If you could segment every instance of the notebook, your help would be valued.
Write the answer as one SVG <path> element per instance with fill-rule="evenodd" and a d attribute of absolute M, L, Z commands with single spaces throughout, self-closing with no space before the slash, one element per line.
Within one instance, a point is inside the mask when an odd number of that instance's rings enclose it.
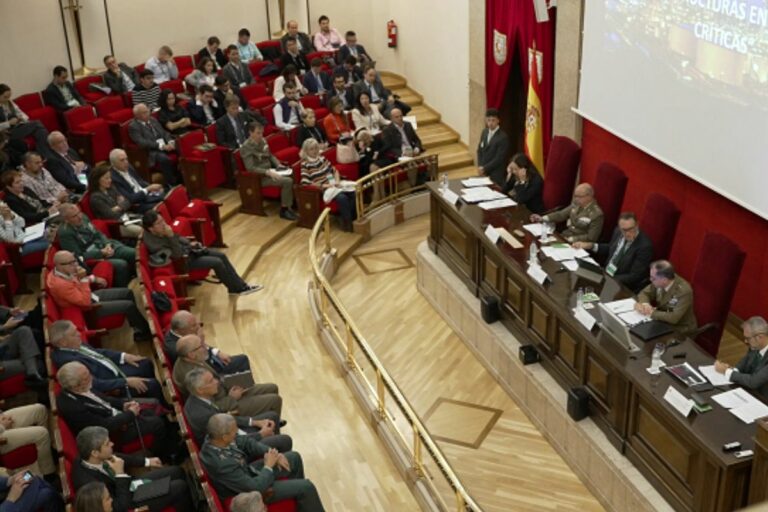
<path fill-rule="evenodd" d="M 645 341 L 647 341 L 672 333 L 673 331 L 672 327 L 667 323 L 655 320 L 650 320 L 652 321 L 643 322 L 631 327 L 630 332 Z"/>

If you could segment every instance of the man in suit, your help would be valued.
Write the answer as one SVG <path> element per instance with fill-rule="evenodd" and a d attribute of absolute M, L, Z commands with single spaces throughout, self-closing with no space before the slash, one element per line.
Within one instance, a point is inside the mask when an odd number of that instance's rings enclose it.
<path fill-rule="evenodd" d="M 43 98 L 46 104 L 53 107 L 57 112 L 64 112 L 72 108 L 84 105 L 85 101 L 73 85 L 68 79 L 68 72 L 65 66 L 59 66 L 54 67 L 52 81 L 43 92 Z"/>
<path fill-rule="evenodd" d="M 252 116 L 248 113 L 242 112 L 240 107 L 241 103 L 238 97 L 234 96 L 225 99 L 224 108 L 224 113 L 216 119 L 216 132 L 218 144 L 225 146 L 233 150 L 237 149 L 242 146 L 247 139 L 248 135 L 248 125 L 252 120 Z"/>
<path fill-rule="evenodd" d="M 361 92 L 367 92 L 370 97 L 371 103 L 376 104 L 384 117 L 390 118 L 391 111 L 395 108 L 399 109 L 406 116 L 411 109 L 409 106 L 395 98 L 391 91 L 385 88 L 380 80 L 377 79 L 377 73 L 375 68 L 371 64 L 364 66 L 363 75 L 363 80 L 359 81 L 354 84 L 352 89 L 355 100 Z M 502 172 L 505 172 L 506 163 L 502 168 Z"/>
<path fill-rule="evenodd" d="M 112 94 L 123 94 L 132 91 L 139 83 L 139 77 L 135 69 L 122 62 L 118 63 L 117 59 L 113 55 L 108 55 L 104 57 L 103 61 L 107 69 L 102 76 L 104 85 L 110 89 Z"/>
<path fill-rule="evenodd" d="M 53 363 L 58 367 L 72 361 L 77 361 L 87 366 L 93 378 L 93 389 L 103 393 L 112 392 L 118 396 L 137 396 L 155 398 L 166 405 L 161 386 L 155 377 L 155 369 L 151 360 L 137 355 L 101 348 L 94 348 L 83 342 L 80 333 L 74 324 L 67 320 L 58 320 L 49 327 L 49 341 L 54 348 L 51 353 Z"/>
<path fill-rule="evenodd" d="M 362 45 L 357 45 L 357 37 L 355 31 L 350 30 L 345 33 L 345 39 L 346 43 L 340 47 L 338 54 L 338 62 L 345 62 L 348 57 L 351 56 L 355 57 L 361 64 L 373 63 L 373 60 Z"/>
<path fill-rule="evenodd" d="M 175 152 L 175 142 L 170 134 L 160 124 L 157 120 L 151 117 L 149 108 L 142 103 L 133 108 L 134 119 L 130 123 L 128 129 L 130 139 L 141 148 L 148 150 L 148 162 L 150 167 L 158 166 L 162 173 L 168 186 L 173 186 L 178 183 L 176 165 L 169 155 Z"/>
<path fill-rule="evenodd" d="M 162 185 L 148 183 L 140 176 L 130 164 L 127 154 L 124 150 L 117 148 L 111 151 L 109 156 L 111 167 L 112 184 L 119 194 L 126 198 L 131 204 L 131 208 L 135 211 L 141 213 L 151 209 L 164 199 L 165 193 Z"/>
<path fill-rule="evenodd" d="M 228 97 L 235 96 L 240 100 L 240 104 L 246 108 L 248 104 L 242 94 L 239 88 L 233 88 L 228 78 L 222 75 L 219 75 L 215 78 L 214 99 L 218 105 L 225 105 L 226 100 Z"/>
<path fill-rule="evenodd" d="M 342 63 L 334 68 L 334 77 L 341 74 L 345 80 L 345 86 L 350 89 L 355 83 L 363 79 L 363 74 L 362 69 L 358 66 L 356 57 L 350 55 L 340 62 Z"/>
<path fill-rule="evenodd" d="M 382 132 L 382 143 L 379 154 L 392 157 L 395 161 L 402 156 L 417 156 L 424 151 L 421 141 L 412 126 L 409 122 L 404 121 L 403 114 L 399 109 L 396 108 L 391 111 L 391 122 Z"/>
<path fill-rule="evenodd" d="M 582 183 L 575 187 L 572 204 L 556 212 L 544 215 L 532 214 L 530 218 L 532 222 L 549 222 L 558 223 L 567 221 L 566 229 L 562 232 L 562 236 L 570 243 L 581 242 L 597 242 L 602 232 L 604 217 L 602 210 L 594 199 L 594 191 L 591 185 L 587 183 Z"/>
<path fill-rule="evenodd" d="M 351 88 L 348 88 L 345 84 L 345 79 L 343 74 L 335 73 L 333 79 L 332 88 L 329 92 L 328 98 L 339 97 L 342 102 L 344 111 L 348 111 L 354 108 L 354 100 L 352 97 L 352 93 Z"/>
<path fill-rule="evenodd" d="M 119 314 L 125 314 L 128 321 L 134 331 L 134 339 L 138 341 L 152 339 L 148 324 L 137 308 L 133 292 L 127 288 L 106 288 L 107 282 L 102 278 L 91 275 L 87 277 L 87 272 L 79 264 L 78 260 L 73 253 L 66 250 L 59 250 L 54 256 L 54 270 L 48 274 L 46 285 L 47 290 L 51 297 L 60 308 L 75 307 L 85 310 L 92 308 L 94 304 L 98 304 L 97 315 L 103 317 Z M 92 291 L 92 285 L 99 288 Z"/>
<path fill-rule="evenodd" d="M 290 38 L 293 38 L 297 43 L 297 48 L 300 53 L 305 55 L 315 50 L 314 49 L 310 38 L 307 33 L 300 32 L 298 22 L 294 20 L 291 20 L 287 22 L 286 28 L 287 30 L 286 34 L 281 37 L 281 48 L 283 53 L 287 52 L 287 43 Z"/>
<path fill-rule="evenodd" d="M 72 149 L 63 133 L 59 131 L 53 131 L 48 136 L 48 144 L 51 150 L 44 154 L 46 166 L 53 177 L 60 183 L 70 190 L 80 194 L 84 193 L 86 189 L 85 180 L 80 178 L 86 176 L 90 170 L 90 166 L 84 162 L 76 150 Z"/>
<path fill-rule="evenodd" d="M 0 476 L 0 512 L 27 512 L 31 511 L 54 512 L 64 512 L 63 500 L 56 489 L 40 477 L 34 477 L 29 480 L 25 480 L 25 472 L 21 471 L 10 477 Z"/>
<path fill-rule="evenodd" d="M 184 471 L 180 466 L 163 466 L 162 461 L 156 457 L 146 458 L 140 455 L 130 454 L 116 454 L 113 449 L 114 444 L 110 439 L 108 430 L 100 426 L 89 426 L 80 431 L 76 439 L 79 456 L 72 465 L 72 482 L 76 491 L 90 482 L 102 482 L 112 497 L 114 510 L 123 511 L 148 505 L 151 510 L 162 510 L 173 505 L 176 510 L 194 510 Z M 125 472 L 126 467 L 143 468 L 150 468 L 150 471 L 141 474 L 141 480 L 153 481 L 169 477 L 171 478 L 169 493 L 147 500 L 139 501 L 134 500 L 131 490 L 132 477 Z"/>
<path fill-rule="evenodd" d="M 289 65 L 293 65 L 296 69 L 299 75 L 306 73 L 309 69 L 309 64 L 305 54 L 300 52 L 298 48 L 297 39 L 289 37 L 286 41 L 286 49 L 280 58 L 280 69 L 282 70 Z"/>
<path fill-rule="evenodd" d="M 143 409 L 137 401 L 110 397 L 92 390 L 92 377 L 86 366 L 78 362 L 70 362 L 58 369 L 57 378 L 63 390 L 57 397 L 57 407 L 60 415 L 75 435 L 87 427 L 100 426 L 109 431 L 110 435 L 122 445 L 135 441 L 141 437 L 146 437 L 151 434 L 153 438 L 151 451 L 165 460 L 170 460 L 179 450 L 179 437 L 166 418 L 158 416 L 150 409 Z"/>
<path fill-rule="evenodd" d="M 210 480 L 220 497 L 227 498 L 243 492 L 258 491 L 264 494 L 267 489 L 272 489 L 272 495 L 266 499 L 266 503 L 292 498 L 297 499 L 298 512 L 322 512 L 324 509 L 313 483 L 304 478 L 303 463 L 300 455 L 296 452 L 280 453 L 249 436 L 238 435 L 238 429 L 235 419 L 231 415 L 221 413 L 213 416 L 209 421 L 207 430 L 208 437 L 200 452 L 200 459 L 210 476 Z M 264 458 L 249 464 L 249 461 L 260 457 Z"/>
<path fill-rule="evenodd" d="M 651 241 L 639 228 L 636 216 L 633 212 L 622 212 L 619 218 L 618 225 L 609 243 L 585 242 L 574 242 L 573 248 L 590 250 L 597 254 L 599 258 L 606 262 L 606 273 L 629 288 L 635 293 L 639 292 L 647 282 L 647 270 L 653 258 L 653 246 Z"/>
<path fill-rule="evenodd" d="M 200 125 L 205 126 L 211 125 L 224 114 L 224 106 L 215 101 L 213 88 L 207 84 L 203 84 L 198 89 L 198 93 L 194 102 L 187 107 L 192 121 Z"/>
<path fill-rule="evenodd" d="M 323 96 L 329 92 L 332 87 L 331 78 L 321 69 L 322 65 L 322 60 L 319 58 L 313 58 L 311 64 L 311 70 L 305 74 L 303 79 L 304 87 L 312 94 L 317 94 Z"/>
<path fill-rule="evenodd" d="M 764 399 L 768 399 L 768 358 L 766 354 L 768 350 L 768 323 L 763 317 L 754 316 L 742 323 L 743 337 L 748 346 L 747 354 L 733 367 L 719 360 L 715 362 L 715 369 L 726 376 L 732 382 L 744 387 L 758 392 Z"/>
<path fill-rule="evenodd" d="M 164 350 L 173 363 L 177 358 L 176 344 L 181 337 L 193 334 L 198 336 L 205 344 L 205 333 L 199 320 L 194 314 L 186 310 L 178 310 L 171 318 L 170 327 L 164 337 Z M 251 371 L 250 362 L 245 354 L 230 355 L 219 349 L 206 345 L 208 354 L 205 362 L 221 374 L 228 374 Z"/>
<path fill-rule="evenodd" d="M 207 57 L 211 58 L 216 66 L 216 70 L 221 70 L 227 63 L 227 59 L 222 51 L 220 47 L 221 42 L 219 38 L 215 36 L 210 36 L 207 41 L 206 47 L 199 50 L 196 61 L 199 62 L 202 58 Z"/>
<path fill-rule="evenodd" d="M 271 383 L 255 384 L 247 389 L 237 385 L 227 385 L 220 374 L 213 369 L 207 362 L 208 350 L 204 342 L 197 335 L 187 335 L 179 339 L 177 343 L 178 358 L 174 365 L 172 375 L 173 381 L 185 397 L 189 395 L 185 380 L 188 373 L 197 368 L 202 368 L 212 373 L 219 385 L 213 398 L 214 404 L 220 409 L 224 411 L 238 410 L 240 415 L 247 416 L 256 416 L 263 413 L 272 412 L 280 416 L 282 405 L 282 399 L 278 393 L 278 385 Z"/>
<path fill-rule="evenodd" d="M 510 144 L 508 136 L 500 127 L 499 113 L 497 109 L 491 108 L 486 111 L 485 120 L 487 126 L 483 129 L 477 151 L 477 162 L 479 174 L 489 177 L 498 186 L 503 187 L 506 180 L 506 171 L 507 161 L 510 150 Z"/>
<path fill-rule="evenodd" d="M 227 48 L 227 54 L 229 61 L 223 68 L 222 73 L 229 81 L 233 89 L 237 91 L 240 88 L 252 84 L 254 80 L 250 70 L 247 64 L 241 62 L 240 54 L 236 45 L 229 45 Z"/>
<path fill-rule="evenodd" d="M 225 412 L 233 415 L 242 435 L 250 435 L 268 446 L 276 448 L 281 452 L 286 452 L 292 450 L 292 440 L 290 436 L 278 434 L 281 424 L 279 416 L 274 411 L 268 411 L 255 416 L 240 415 L 239 410 L 223 410 L 218 407 L 214 400 L 219 391 L 220 383 L 212 373 L 204 368 L 195 368 L 188 373 L 185 378 L 185 385 L 190 394 L 184 404 L 184 415 L 188 422 L 198 446 L 202 445 L 205 439 L 209 419 L 216 414 Z"/>
<path fill-rule="evenodd" d="M 687 336 L 697 329 L 697 322 L 693 307 L 693 290 L 688 282 L 675 273 L 675 269 L 669 261 L 659 260 L 652 263 L 650 267 L 650 284 L 643 289 L 638 295 L 635 309 L 642 314 L 649 316 L 654 320 L 663 321 L 673 326 L 678 336 Z"/>

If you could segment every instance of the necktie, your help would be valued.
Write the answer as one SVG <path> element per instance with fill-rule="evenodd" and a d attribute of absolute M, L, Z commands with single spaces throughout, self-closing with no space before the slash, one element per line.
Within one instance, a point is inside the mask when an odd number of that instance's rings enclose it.
<path fill-rule="evenodd" d="M 318 74 L 315 74 L 315 78 L 317 82 L 318 86 L 317 85 L 318 92 L 324 92 L 324 89 L 321 78 L 320 77 Z"/>
<path fill-rule="evenodd" d="M 117 375 L 124 377 L 122 370 L 111 360 L 96 351 L 81 345 L 80 348 L 80 352 L 92 358 L 97 360 L 101 363 L 108 367 Z"/>
<path fill-rule="evenodd" d="M 749 355 L 749 359 L 746 370 L 746 373 L 750 374 L 754 373 L 758 366 L 760 361 L 762 358 L 758 350 L 751 350 Z"/>
<path fill-rule="evenodd" d="M 242 145 L 245 139 L 242 127 L 237 119 L 233 119 L 233 121 L 235 129 L 237 141 L 239 145 Z"/>
<path fill-rule="evenodd" d="M 112 468 L 111 468 L 107 462 L 102 463 L 102 467 L 105 473 L 107 473 L 110 477 L 110 478 L 114 480 L 116 478 L 116 474 Z"/>
<path fill-rule="evenodd" d="M 149 122 L 147 122 L 146 125 L 151 131 L 153 135 L 155 138 L 159 138 L 159 136 L 156 130 L 153 125 Z"/>

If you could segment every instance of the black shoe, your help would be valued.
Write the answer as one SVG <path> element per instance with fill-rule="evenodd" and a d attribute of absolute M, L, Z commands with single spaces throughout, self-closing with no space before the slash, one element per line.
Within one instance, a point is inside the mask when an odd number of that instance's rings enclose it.
<path fill-rule="evenodd" d="M 298 219 L 298 215 L 289 208 L 281 208 L 279 216 L 282 218 L 290 221 L 294 221 Z"/>

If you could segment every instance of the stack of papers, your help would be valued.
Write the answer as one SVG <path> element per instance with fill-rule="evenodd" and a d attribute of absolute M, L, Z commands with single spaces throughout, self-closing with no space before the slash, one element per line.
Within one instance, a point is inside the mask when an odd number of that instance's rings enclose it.
<path fill-rule="evenodd" d="M 716 371 L 714 365 L 709 365 L 707 366 L 699 366 L 698 368 L 699 372 L 707 378 L 713 386 L 717 386 L 730 385 L 731 383 L 724 374 L 722 374 Z"/>
<path fill-rule="evenodd" d="M 503 198 L 505 199 L 500 199 L 483 202 L 481 202 L 478 206 L 483 209 L 486 210 L 511 207 L 518 205 L 516 202 L 509 198 Z"/>
<path fill-rule="evenodd" d="M 470 188 L 484 186 L 490 186 L 494 184 L 491 179 L 487 177 L 477 177 L 473 178 L 469 178 L 461 181 L 461 182 L 464 187 Z"/>
<path fill-rule="evenodd" d="M 731 413 L 744 422 L 744 423 L 751 424 L 757 419 L 768 416 L 768 406 L 760 401 L 743 389 L 738 388 L 712 396 L 713 400 L 725 408 L 729 409 Z"/>
<path fill-rule="evenodd" d="M 507 199 L 506 195 L 491 189 L 485 186 L 481 186 L 479 187 L 463 189 L 461 191 L 462 199 L 468 203 L 477 203 L 485 201 L 489 201 L 503 199 Z"/>
<path fill-rule="evenodd" d="M 617 314 L 633 311 L 635 306 L 636 302 L 634 298 L 628 298 L 626 299 L 618 300 L 610 302 L 604 303 L 604 305 L 607 309 L 613 313 L 619 315 Z"/>
<path fill-rule="evenodd" d="M 529 232 L 535 237 L 540 237 L 542 233 L 542 223 L 533 223 L 531 224 L 527 224 L 523 226 L 524 229 Z"/>
<path fill-rule="evenodd" d="M 541 247 L 544 255 L 559 262 L 570 260 L 574 260 L 577 258 L 586 257 L 589 255 L 582 249 L 575 249 L 567 244 L 553 244 L 555 245 Z"/>
<path fill-rule="evenodd" d="M 45 233 L 45 223 L 41 222 L 27 227 L 25 228 L 24 233 L 23 242 L 25 243 L 42 238 Z"/>
<path fill-rule="evenodd" d="M 616 314 L 627 326 L 632 327 L 641 323 L 646 322 L 651 320 L 650 316 L 643 315 L 639 312 L 633 310 Z"/>

